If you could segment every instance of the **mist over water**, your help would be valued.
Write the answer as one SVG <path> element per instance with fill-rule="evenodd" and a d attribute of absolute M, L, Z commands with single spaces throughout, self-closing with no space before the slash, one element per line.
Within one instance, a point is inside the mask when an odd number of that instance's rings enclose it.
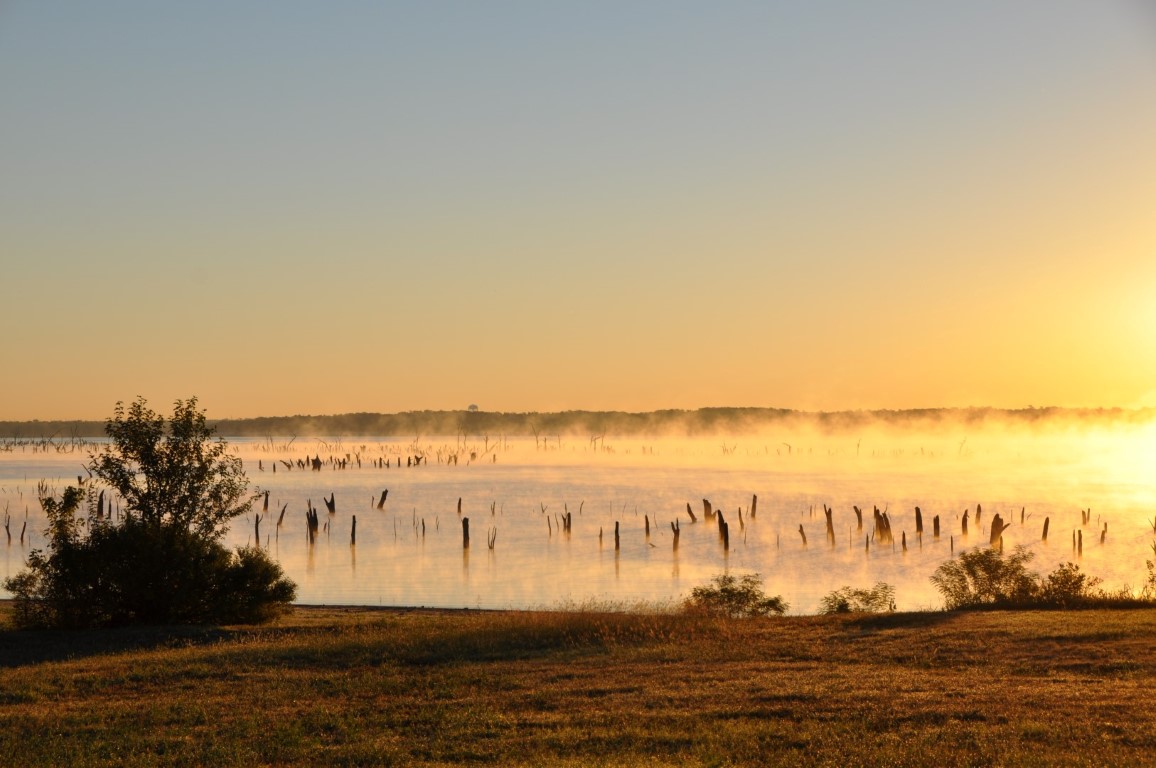
<path fill-rule="evenodd" d="M 593 601 L 662 602 L 678 599 L 719 572 L 760 572 L 770 593 L 784 595 L 795 614 L 816 612 L 821 596 L 844 585 L 866 587 L 883 580 L 896 586 L 898 609 L 934 608 L 942 604 L 928 577 L 953 552 L 988 543 L 988 528 L 996 512 L 1012 525 L 1003 535 L 1005 551 L 1021 543 L 1037 554 L 1031 566 L 1044 573 L 1071 559 L 1112 589 L 1143 583 L 1156 513 L 1156 428 L 1150 423 L 1056 423 L 1025 425 L 940 423 L 825 430 L 803 426 L 696 438 L 546 436 L 509 438 L 481 437 L 230 439 L 255 487 L 269 491 L 269 508 L 260 521 L 260 541 L 299 585 L 298 601 L 307 603 L 502 608 L 524 608 Z M 45 521 L 36 498 L 36 482 L 45 479 L 57 494 L 85 470 L 86 452 L 45 450 L 0 443 L 0 508 L 11 514 L 12 543 L 0 532 L 4 577 L 20 570 L 30 548 L 43 545 Z M 888 511 L 895 541 L 868 545 L 874 507 Z M 231 546 L 254 543 L 255 517 L 237 518 L 227 538 Z M 730 550 L 723 550 L 717 525 L 704 519 L 703 498 L 725 515 L 730 528 Z M 304 520 L 307 500 L 319 509 L 321 532 L 310 546 Z M 834 544 L 827 542 L 823 505 L 833 508 Z M 457 499 L 470 526 L 470 548 L 464 549 Z M 306 455 L 322 458 L 321 471 L 297 468 Z M 921 507 L 925 534 L 916 536 L 914 507 Z M 1072 535 L 1082 529 L 1083 555 L 1073 553 Z M 964 510 L 970 513 L 970 537 L 960 533 Z M 864 511 L 863 531 L 857 530 L 853 505 Z M 679 548 L 673 549 L 672 521 L 680 525 Z M 1050 518 L 1049 541 L 1040 541 L 1044 517 Z M 323 501 L 333 493 L 337 512 L 329 515 Z M 932 537 L 932 518 L 940 516 L 941 538 Z M 572 531 L 562 532 L 563 514 L 572 514 Z M 419 466 L 406 467 L 406 457 L 426 456 Z M 26 518 L 29 526 L 22 545 L 17 534 Z M 389 495 L 381 511 L 376 504 L 385 488 Z M 353 515 L 357 520 L 355 546 L 350 541 Z M 487 535 L 496 528 L 494 548 L 487 548 Z"/>

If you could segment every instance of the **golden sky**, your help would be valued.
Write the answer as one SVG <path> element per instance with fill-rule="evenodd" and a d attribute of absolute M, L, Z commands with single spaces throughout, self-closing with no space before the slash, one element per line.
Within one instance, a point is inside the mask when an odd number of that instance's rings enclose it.
<path fill-rule="evenodd" d="M 0 10 L 0 352 L 0 419 L 105 418 L 115 402 L 144 395 L 157 406 L 194 394 L 215 417 L 456 408 L 475 403 L 488 410 L 625 409 L 742 405 L 826 409 L 989 405 L 1156 406 L 1156 13 L 1141 2 L 813 3 L 595 3 L 560 9 L 537 4 L 201 4 L 163 7 L 139 2 L 7 4 Z"/>

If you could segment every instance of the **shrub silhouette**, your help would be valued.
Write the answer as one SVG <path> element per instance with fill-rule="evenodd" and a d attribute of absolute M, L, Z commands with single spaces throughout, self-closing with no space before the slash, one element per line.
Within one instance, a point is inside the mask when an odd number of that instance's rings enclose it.
<path fill-rule="evenodd" d="M 879 582 L 870 589 L 859 589 L 846 586 L 823 597 L 820 602 L 820 612 L 824 614 L 849 613 L 881 613 L 895 610 L 895 587 L 884 582 Z"/>
<path fill-rule="evenodd" d="M 1025 567 L 1034 555 L 1019 544 L 1010 555 L 1005 556 L 994 548 L 983 546 L 962 553 L 956 558 L 941 564 L 930 578 L 933 584 L 943 596 L 948 610 L 989 605 L 1004 605 L 1030 602 L 1038 596 L 1038 577 Z"/>
<path fill-rule="evenodd" d="M 110 444 L 90 460 L 90 472 L 124 499 L 122 520 L 101 517 L 94 499 L 95 489 L 66 488 L 61 497 L 40 499 L 48 519 L 47 548 L 30 553 L 27 569 L 3 584 L 14 595 L 15 621 L 19 627 L 75 628 L 135 624 L 253 623 L 266 620 L 282 612 L 295 597 L 296 585 L 284 577 L 280 567 L 258 548 L 248 547 L 231 552 L 220 543 L 230 520 L 249 511 L 258 494 L 251 494 L 239 459 L 229 454 L 224 440 L 214 439 L 194 399 L 176 402 L 169 424 L 139 399 L 126 409 L 118 402 L 114 417 L 105 424 Z M 81 516 L 81 506 L 87 501 L 87 516 Z"/>
<path fill-rule="evenodd" d="M 783 614 L 790 607 L 781 596 L 768 597 L 763 590 L 761 576 L 756 573 L 742 576 L 740 580 L 730 574 L 721 574 L 714 577 L 710 584 L 693 588 L 683 607 L 689 612 L 733 618 L 744 618 Z"/>

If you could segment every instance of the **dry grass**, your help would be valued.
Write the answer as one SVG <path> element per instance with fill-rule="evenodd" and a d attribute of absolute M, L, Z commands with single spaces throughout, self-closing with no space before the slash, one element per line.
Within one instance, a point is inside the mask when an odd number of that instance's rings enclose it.
<path fill-rule="evenodd" d="M 0 756 L 20 765 L 372 765 L 957 765 L 1141 765 L 1156 755 L 1156 661 L 1152 654 L 1156 610 L 897 614 L 872 617 L 806 617 L 735 621 L 665 614 L 513 613 L 299 609 L 273 627 L 54 633 L 0 632 Z"/>

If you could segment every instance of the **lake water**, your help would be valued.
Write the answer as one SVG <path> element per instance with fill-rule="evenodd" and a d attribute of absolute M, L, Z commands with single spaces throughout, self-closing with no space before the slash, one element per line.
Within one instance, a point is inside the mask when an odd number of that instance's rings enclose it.
<path fill-rule="evenodd" d="M 895 585 L 900 610 L 940 606 L 928 576 L 955 551 L 985 543 L 994 513 L 1013 523 L 1003 535 L 1005 550 L 1022 543 L 1037 554 L 1032 566 L 1044 572 L 1072 559 L 1113 588 L 1142 585 L 1152 550 L 1156 492 L 1156 432 L 1151 425 L 1079 428 L 1070 425 L 1017 430 L 957 426 L 852 434 L 792 433 L 689 439 L 606 438 L 596 444 L 585 438 L 480 438 L 231 440 L 255 486 L 269 491 L 269 513 L 260 521 L 260 541 L 298 585 L 300 603 L 500 608 L 521 608 L 592 602 L 630 603 L 677 600 L 718 573 L 760 572 L 770 593 L 784 595 L 794 613 L 815 613 L 822 595 L 845 585 L 867 587 L 880 580 Z M 31 547 L 43 546 L 45 521 L 36 498 L 39 480 L 57 493 L 83 471 L 87 450 L 0 443 L 0 507 L 10 515 L 11 544 L 0 530 L 1 572 L 7 577 L 20 570 Z M 866 546 L 874 505 L 889 512 L 895 543 Z M 723 549 L 717 525 L 703 520 L 704 497 L 730 521 L 730 547 Z M 254 542 L 255 519 L 237 518 L 227 540 L 236 546 Z M 322 530 L 312 546 L 308 542 L 305 513 L 308 500 L 319 509 Z M 296 467 L 306 454 L 326 460 L 320 472 Z M 823 505 L 831 506 L 835 542 L 827 543 Z M 915 506 L 922 509 L 925 531 L 921 539 L 915 533 Z M 464 549 L 461 518 L 469 518 L 471 545 Z M 421 453 L 427 457 L 419 466 L 405 467 L 405 457 Z M 1083 533 L 1083 555 L 1073 553 L 1072 535 Z M 864 510 L 864 531 L 857 531 L 854 504 Z M 963 511 L 971 517 L 970 538 L 961 533 Z M 942 520 L 940 540 L 930 534 L 935 514 Z M 681 526 L 678 550 L 673 549 L 672 520 Z M 1050 517 L 1049 542 L 1040 541 L 1044 517 Z M 335 497 L 336 514 L 328 514 L 322 498 Z M 560 521 L 570 512 L 573 530 L 564 533 Z M 376 502 L 386 488 L 389 497 L 380 511 Z M 348 457 L 345 470 L 328 461 Z M 356 515 L 356 545 L 349 542 Z M 688 502 L 699 522 L 690 522 Z M 977 527 L 976 504 L 984 511 Z"/>

